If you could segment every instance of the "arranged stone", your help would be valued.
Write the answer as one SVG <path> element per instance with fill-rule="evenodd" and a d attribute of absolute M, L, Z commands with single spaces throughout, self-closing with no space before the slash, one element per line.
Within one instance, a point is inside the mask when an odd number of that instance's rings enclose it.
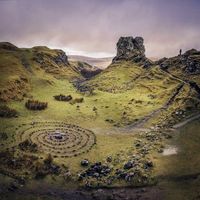
<path fill-rule="evenodd" d="M 26 150 L 32 152 L 37 153 L 35 150 L 37 149 L 39 153 L 40 151 L 46 154 L 50 154 L 54 157 L 58 157 L 65 158 L 70 157 L 77 156 L 81 154 L 89 152 L 96 143 L 96 138 L 95 134 L 91 131 L 78 126 L 72 124 L 68 124 L 64 122 L 56 121 L 46 121 L 41 122 L 37 122 L 25 124 L 17 128 L 16 134 L 14 138 L 11 142 L 12 142 L 12 146 L 16 145 L 22 153 Z M 19 143 L 19 139 L 24 142 Z"/>
<path fill-rule="evenodd" d="M 152 168 L 153 166 L 153 162 L 148 160 L 149 161 L 145 161 L 144 166 L 145 169 Z"/>

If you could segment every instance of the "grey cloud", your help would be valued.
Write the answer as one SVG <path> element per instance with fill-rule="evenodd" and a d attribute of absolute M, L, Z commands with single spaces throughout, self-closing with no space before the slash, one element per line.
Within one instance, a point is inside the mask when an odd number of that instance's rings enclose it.
<path fill-rule="evenodd" d="M 154 56 L 158 57 L 175 55 L 179 48 L 187 49 L 193 47 L 200 48 L 200 23 L 199 21 L 200 15 L 199 11 L 200 7 L 200 2 L 196 0 L 170 0 L 166 1 L 162 0 L 75 0 L 33 0 L 0 0 L 0 41 L 9 41 L 17 45 L 30 47 L 36 45 L 44 45 L 63 48 L 68 52 L 72 49 L 76 51 L 94 55 L 102 52 L 115 55 L 115 44 L 120 36 L 129 35 L 135 36 L 139 35 L 144 37 L 148 56 Z"/>

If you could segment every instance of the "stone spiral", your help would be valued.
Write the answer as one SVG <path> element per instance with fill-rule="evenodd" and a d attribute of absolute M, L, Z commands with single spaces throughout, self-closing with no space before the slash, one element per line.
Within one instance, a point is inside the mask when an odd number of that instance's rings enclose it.
<path fill-rule="evenodd" d="M 23 124 L 18 127 L 15 136 L 15 140 L 14 142 L 16 146 L 18 142 L 19 143 L 28 139 L 33 143 L 37 144 L 40 153 L 50 154 L 55 157 L 59 157 L 63 158 L 77 156 L 84 153 L 88 152 L 92 148 L 95 143 L 96 145 L 96 139 L 95 134 L 91 131 L 78 126 L 72 124 L 68 124 L 64 122 L 52 121 L 48 121 L 46 122 L 36 122 L 28 124 Z"/>

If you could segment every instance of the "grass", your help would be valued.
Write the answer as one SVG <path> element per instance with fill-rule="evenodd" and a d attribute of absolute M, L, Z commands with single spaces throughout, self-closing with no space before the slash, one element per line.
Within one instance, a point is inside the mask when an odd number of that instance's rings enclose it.
<path fill-rule="evenodd" d="M 166 156 L 157 156 L 155 160 L 156 167 L 155 174 L 161 177 L 160 180 L 160 187 L 165 188 L 166 194 L 166 199 L 175 199 L 179 200 L 185 199 L 183 200 L 190 199 L 198 199 L 200 182 L 198 174 L 200 173 L 200 165 L 199 150 L 200 146 L 199 123 L 199 119 L 190 124 L 183 127 L 178 131 L 174 132 L 174 136 L 172 140 L 167 144 L 173 145 L 178 147 L 178 154 Z"/>

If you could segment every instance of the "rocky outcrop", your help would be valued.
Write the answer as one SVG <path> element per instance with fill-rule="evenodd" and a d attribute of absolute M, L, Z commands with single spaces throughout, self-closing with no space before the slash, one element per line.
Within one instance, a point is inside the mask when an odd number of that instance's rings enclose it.
<path fill-rule="evenodd" d="M 64 51 L 60 50 L 53 50 L 46 47 L 34 47 L 33 50 L 35 54 L 34 55 L 34 61 L 35 61 L 41 65 L 43 65 L 48 62 L 50 61 L 53 65 L 54 64 L 61 66 L 65 66 L 69 65 L 68 59 Z"/>
<path fill-rule="evenodd" d="M 138 63 L 140 63 L 145 67 L 147 67 L 151 65 L 153 63 L 148 59 L 146 58 L 145 53 L 144 39 L 141 37 L 137 37 L 133 38 L 132 36 L 128 37 L 120 37 L 119 41 L 117 43 L 117 53 L 116 57 L 113 58 L 113 62 L 122 61 L 122 60 L 131 61 Z"/>
<path fill-rule="evenodd" d="M 161 68 L 166 70 L 172 68 L 170 67 L 176 66 L 177 69 L 180 69 L 185 73 L 190 75 L 195 74 L 200 74 L 200 51 L 197 51 L 196 49 L 192 49 L 187 51 L 182 55 L 181 55 L 170 58 L 166 59 L 168 58 L 159 59 L 161 60 L 155 62 L 155 64 L 160 65 Z"/>
<path fill-rule="evenodd" d="M 0 49 L 11 51 L 14 51 L 19 50 L 17 49 L 19 48 L 14 45 L 8 42 L 0 42 Z"/>
<path fill-rule="evenodd" d="M 55 63 L 59 64 L 58 65 L 63 63 L 64 64 L 69 65 L 68 58 L 65 53 L 64 51 L 60 50 L 55 50 L 57 51 L 57 55 L 54 59 Z"/>
<path fill-rule="evenodd" d="M 197 74 L 198 73 L 199 75 L 200 71 L 200 51 L 194 50 L 196 49 L 192 49 L 188 51 L 183 55 L 182 63 L 183 62 L 185 66 L 185 71 L 188 73 L 192 73 L 193 75 L 193 73 Z"/>

